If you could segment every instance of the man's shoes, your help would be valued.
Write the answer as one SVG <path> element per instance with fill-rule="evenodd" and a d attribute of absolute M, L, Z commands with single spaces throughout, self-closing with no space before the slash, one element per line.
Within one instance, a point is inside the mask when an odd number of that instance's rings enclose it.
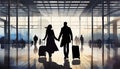
<path fill-rule="evenodd" d="M 68 56 L 67 56 L 63 58 L 66 60 L 68 60 Z"/>
<path fill-rule="evenodd" d="M 69 56 L 65 57 L 68 58 L 68 57 Z"/>
<path fill-rule="evenodd" d="M 66 59 L 66 57 L 63 58 Z"/>

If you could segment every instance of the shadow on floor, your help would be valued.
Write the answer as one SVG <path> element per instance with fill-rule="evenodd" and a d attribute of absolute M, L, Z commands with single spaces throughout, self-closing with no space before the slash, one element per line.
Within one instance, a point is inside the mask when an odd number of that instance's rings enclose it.
<path fill-rule="evenodd" d="M 44 69 L 72 69 L 70 66 L 70 64 L 68 60 L 64 60 L 64 64 L 62 65 L 60 65 L 55 62 L 54 63 L 50 57 L 48 62 L 47 60 L 46 62 L 46 58 L 45 57 L 43 58 L 38 58 L 38 60 L 41 64 L 42 62 L 44 66 Z"/>

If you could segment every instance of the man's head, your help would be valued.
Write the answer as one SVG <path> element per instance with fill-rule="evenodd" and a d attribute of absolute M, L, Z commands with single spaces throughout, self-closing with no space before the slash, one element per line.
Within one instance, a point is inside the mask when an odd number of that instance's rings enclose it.
<path fill-rule="evenodd" d="M 67 26 L 67 22 L 64 22 L 64 26 Z"/>

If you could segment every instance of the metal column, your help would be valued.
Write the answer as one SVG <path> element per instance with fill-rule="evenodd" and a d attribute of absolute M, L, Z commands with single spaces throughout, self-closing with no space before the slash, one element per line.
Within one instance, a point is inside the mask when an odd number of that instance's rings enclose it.
<path fill-rule="evenodd" d="M 42 38 L 42 34 L 41 36 L 42 30 L 42 16 L 40 14 L 40 39 L 43 39 Z M 40 41 L 39 43 L 41 43 L 41 40 Z"/>
<path fill-rule="evenodd" d="M 79 35 L 81 35 L 81 16 L 79 16 Z"/>
<path fill-rule="evenodd" d="M 107 17 L 107 22 L 108 28 L 107 29 L 109 38 L 110 36 L 110 14 L 108 14 Z M 107 13 L 110 13 L 110 0 L 107 0 Z"/>
<path fill-rule="evenodd" d="M 17 45 L 16 50 L 16 65 L 18 68 L 18 6 L 19 2 L 18 4 L 19 0 L 16 0 L 16 47 Z"/>
<path fill-rule="evenodd" d="M 10 68 L 10 4 L 11 0 L 7 0 L 8 4 L 8 10 L 7 14 L 8 12 L 7 21 L 8 19 L 7 28 L 8 32 L 7 45 L 6 43 L 7 49 L 5 51 L 5 60 L 4 58 L 7 69 L 8 68 Z"/>
<path fill-rule="evenodd" d="M 29 39 L 30 31 L 30 8 L 28 4 L 28 49 L 29 47 L 29 43 L 30 37 Z"/>
<path fill-rule="evenodd" d="M 18 43 L 18 0 L 16 2 L 16 40 Z"/>
<path fill-rule="evenodd" d="M 92 38 L 92 39 L 91 52 L 91 69 L 93 69 L 93 40 L 94 42 L 93 33 L 93 22 L 94 24 L 93 19 L 93 8 L 91 8 L 92 13 L 91 14 L 91 24 L 92 28 L 91 32 L 92 36 L 91 34 Z"/>
<path fill-rule="evenodd" d="M 108 39 L 106 40 L 110 41 L 110 14 L 108 14 L 107 17 L 107 27 Z M 110 58 L 110 42 L 108 42 L 108 46 L 107 57 L 109 61 Z M 107 0 L 107 13 L 110 13 L 110 0 Z"/>
<path fill-rule="evenodd" d="M 104 0 L 102 0 L 102 66 L 104 66 Z"/>
<path fill-rule="evenodd" d="M 114 49 L 113 54 L 114 54 L 113 57 L 116 58 L 117 56 L 118 50 L 117 45 L 118 47 L 118 42 L 117 29 L 117 21 L 114 21 L 113 24 L 113 39 L 115 42 L 114 41 L 114 46 L 113 51 Z"/>
<path fill-rule="evenodd" d="M 7 38 L 7 20 L 5 20 L 4 23 L 4 37 L 5 35 L 4 43 L 6 43 L 6 38 L 7 40 L 6 36 Z"/>
<path fill-rule="evenodd" d="M 8 0 L 8 44 L 10 44 L 10 0 Z"/>
<path fill-rule="evenodd" d="M 30 69 L 30 48 L 29 41 L 30 29 L 30 12 L 29 1 L 28 3 L 28 69 Z"/>

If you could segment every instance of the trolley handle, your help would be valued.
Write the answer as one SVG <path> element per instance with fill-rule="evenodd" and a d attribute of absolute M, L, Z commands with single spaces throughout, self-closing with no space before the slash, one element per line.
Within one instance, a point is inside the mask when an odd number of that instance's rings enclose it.
<path fill-rule="evenodd" d="M 45 45 L 45 40 L 42 40 L 42 43 L 40 44 Z"/>
<path fill-rule="evenodd" d="M 73 47 L 73 40 L 71 40 L 71 44 Z"/>

